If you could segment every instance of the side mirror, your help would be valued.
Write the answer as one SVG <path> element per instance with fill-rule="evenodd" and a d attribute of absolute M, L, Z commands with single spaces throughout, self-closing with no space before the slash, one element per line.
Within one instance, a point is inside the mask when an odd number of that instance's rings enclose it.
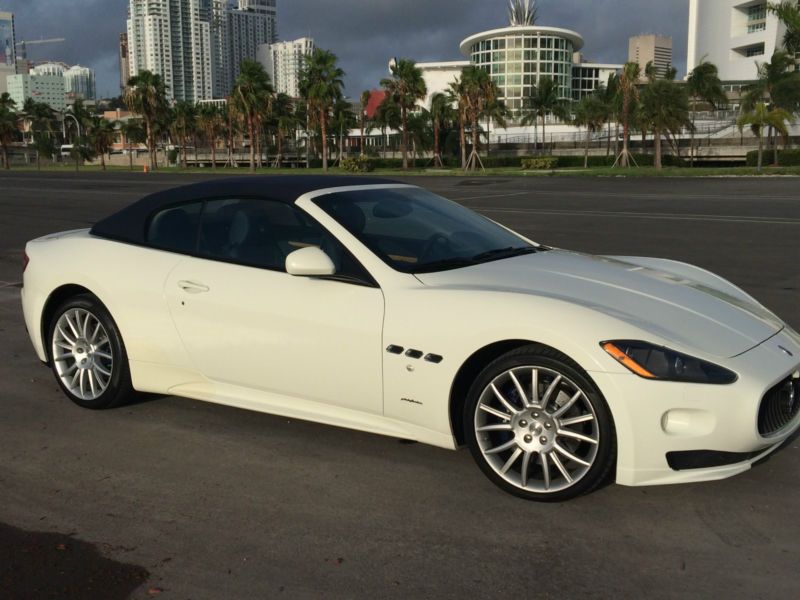
<path fill-rule="evenodd" d="M 287 273 L 294 276 L 316 277 L 334 275 L 336 271 L 335 265 L 327 254 L 318 247 L 307 247 L 295 251 L 287 256 L 285 265 Z"/>

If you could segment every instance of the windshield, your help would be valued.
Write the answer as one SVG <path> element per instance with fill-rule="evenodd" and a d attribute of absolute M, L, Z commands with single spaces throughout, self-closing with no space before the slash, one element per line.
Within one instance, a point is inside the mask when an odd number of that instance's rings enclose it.
<path fill-rule="evenodd" d="M 376 189 L 340 192 L 314 198 L 314 202 L 390 266 L 400 272 L 419 273 L 448 270 L 535 252 L 536 248 L 522 238 L 478 214 L 458 204 L 419 188 L 382 188 Z"/>

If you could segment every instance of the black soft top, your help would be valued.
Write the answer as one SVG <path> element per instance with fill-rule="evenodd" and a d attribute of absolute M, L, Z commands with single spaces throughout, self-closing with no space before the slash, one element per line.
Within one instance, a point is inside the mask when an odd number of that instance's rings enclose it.
<path fill-rule="evenodd" d="M 225 197 L 236 198 L 260 198 L 292 204 L 301 196 L 309 192 L 323 189 L 340 187 L 399 183 L 388 179 L 358 176 L 242 176 L 233 178 L 216 179 L 162 191 L 149 195 L 129 206 L 99 222 L 91 230 L 92 235 L 135 244 L 145 244 L 146 229 L 149 218 L 156 212 L 167 207 L 205 199 Z"/>

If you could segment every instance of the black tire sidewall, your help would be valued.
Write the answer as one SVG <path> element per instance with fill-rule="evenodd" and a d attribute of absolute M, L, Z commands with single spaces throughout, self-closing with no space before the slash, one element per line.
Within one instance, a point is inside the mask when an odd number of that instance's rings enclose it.
<path fill-rule="evenodd" d="M 71 298 L 60 305 L 56 310 L 47 330 L 48 334 L 46 342 L 51 369 L 60 388 L 74 403 L 84 408 L 97 410 L 111 408 L 120 404 L 127 399 L 132 390 L 127 356 L 122 338 L 118 328 L 110 313 L 96 297 L 89 295 L 82 295 Z M 76 308 L 86 310 L 95 316 L 102 324 L 108 335 L 113 355 L 113 366 L 111 379 L 107 388 L 99 397 L 93 400 L 86 400 L 76 397 L 63 383 L 56 369 L 52 350 L 54 333 L 57 322 L 65 312 Z"/>
<path fill-rule="evenodd" d="M 522 352 L 516 351 L 503 356 L 489 364 L 477 377 L 470 389 L 464 406 L 463 423 L 466 441 L 474 460 L 489 479 L 504 491 L 525 499 L 544 502 L 559 502 L 577 497 L 592 491 L 605 481 L 616 461 L 616 434 L 610 410 L 605 400 L 595 384 L 583 371 L 568 359 L 559 357 L 553 352 L 531 350 Z M 564 490 L 550 493 L 540 493 L 524 490 L 506 481 L 494 471 L 485 459 L 480 449 L 476 435 L 474 422 L 475 414 L 481 394 L 491 381 L 501 373 L 510 369 L 523 366 L 547 368 L 556 371 L 572 381 L 586 394 L 594 409 L 601 434 L 599 447 L 593 465 L 583 478 L 574 485 Z"/>

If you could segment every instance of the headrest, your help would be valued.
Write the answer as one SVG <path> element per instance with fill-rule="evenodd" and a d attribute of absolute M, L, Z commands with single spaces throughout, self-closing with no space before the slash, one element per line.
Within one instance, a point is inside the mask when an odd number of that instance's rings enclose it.
<path fill-rule="evenodd" d="M 236 245 L 244 243 L 248 237 L 250 229 L 250 219 L 247 213 L 243 210 L 237 210 L 232 219 L 229 234 L 229 243 Z"/>
<path fill-rule="evenodd" d="M 348 202 L 336 203 L 331 207 L 331 211 L 334 217 L 347 229 L 353 233 L 362 233 L 366 225 L 366 216 L 359 206 L 353 203 Z"/>

